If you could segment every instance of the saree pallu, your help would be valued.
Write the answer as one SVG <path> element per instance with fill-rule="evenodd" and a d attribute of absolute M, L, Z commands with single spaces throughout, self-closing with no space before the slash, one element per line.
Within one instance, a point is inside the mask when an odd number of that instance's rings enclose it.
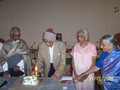
<path fill-rule="evenodd" d="M 102 64 L 103 62 L 102 73 L 102 77 L 104 88 L 106 90 L 120 90 L 120 50 L 118 48 L 114 48 L 116 49 L 113 49 L 103 61 Z"/>

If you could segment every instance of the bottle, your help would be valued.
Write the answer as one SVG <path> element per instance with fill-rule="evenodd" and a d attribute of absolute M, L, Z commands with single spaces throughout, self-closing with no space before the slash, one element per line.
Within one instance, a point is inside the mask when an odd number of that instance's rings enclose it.
<path fill-rule="evenodd" d="M 68 68 L 68 76 L 72 76 L 72 70 L 73 72 L 72 65 L 69 65 Z"/>

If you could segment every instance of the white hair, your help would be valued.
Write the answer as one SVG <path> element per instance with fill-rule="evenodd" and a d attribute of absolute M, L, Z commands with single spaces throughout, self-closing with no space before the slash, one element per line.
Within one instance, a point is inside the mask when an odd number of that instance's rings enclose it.
<path fill-rule="evenodd" d="M 89 33 L 87 29 L 81 29 L 76 33 L 78 34 L 82 32 L 87 39 L 88 41 L 89 37 Z"/>

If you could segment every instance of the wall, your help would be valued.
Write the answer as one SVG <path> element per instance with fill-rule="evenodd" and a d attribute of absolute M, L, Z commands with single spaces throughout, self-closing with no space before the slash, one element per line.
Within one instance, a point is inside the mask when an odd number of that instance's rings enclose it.
<path fill-rule="evenodd" d="M 120 0 L 106 0 L 106 33 L 109 34 L 114 34 L 120 32 L 120 4 Z M 119 11 L 119 12 L 115 12 L 115 7 L 118 7 Z"/>
<path fill-rule="evenodd" d="M 83 28 L 87 28 L 89 30 L 90 36 L 90 41 L 94 43 L 96 43 L 101 36 L 105 34 L 113 34 L 117 32 L 119 32 L 120 26 L 120 12 L 114 13 L 114 7 L 117 6 L 120 8 L 120 0 L 3 0 L 0 4 L 0 37 L 4 38 L 6 41 L 9 37 L 9 31 L 12 26 L 17 26 L 21 28 L 21 34 L 22 34 L 21 38 L 25 39 L 28 45 L 30 46 L 35 42 L 36 42 L 35 47 L 37 47 L 42 41 L 42 35 L 44 31 L 48 28 L 53 28 L 56 32 L 61 33 L 63 37 L 63 41 L 67 41 L 67 47 L 72 47 L 76 41 L 76 33 L 79 29 Z"/>

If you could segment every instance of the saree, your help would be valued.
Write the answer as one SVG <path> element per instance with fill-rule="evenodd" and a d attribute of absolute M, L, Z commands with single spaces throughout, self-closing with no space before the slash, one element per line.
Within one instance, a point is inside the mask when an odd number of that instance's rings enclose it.
<path fill-rule="evenodd" d="M 102 79 L 104 87 L 105 90 L 120 90 L 120 49 L 118 49 L 117 47 L 113 49 L 103 61 L 102 64 L 103 62 L 102 73 Z"/>
<path fill-rule="evenodd" d="M 11 39 L 10 39 L 4 43 L 1 53 L 3 57 L 3 58 L 0 59 L 0 64 L 3 65 L 7 62 L 8 62 L 7 59 L 8 61 L 10 57 L 16 55 L 16 54 L 20 54 L 23 56 L 25 71 L 24 69 L 26 77 L 28 75 L 30 75 L 31 71 L 31 58 L 29 52 L 29 47 L 28 49 L 27 45 L 24 40 L 20 39 L 21 40 L 14 41 Z"/>

